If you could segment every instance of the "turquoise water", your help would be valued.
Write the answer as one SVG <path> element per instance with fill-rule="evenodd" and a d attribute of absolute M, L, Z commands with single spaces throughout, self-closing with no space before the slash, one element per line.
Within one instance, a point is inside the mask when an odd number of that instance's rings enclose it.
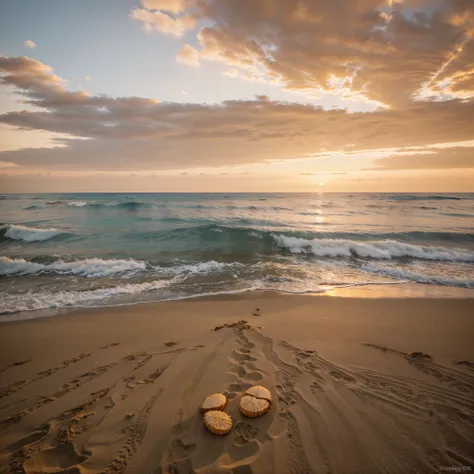
<path fill-rule="evenodd" d="M 296 293 L 319 292 L 342 286 L 411 282 L 474 288 L 474 194 L 193 194 L 80 194 L 4 195 L 0 201 L 0 312 L 4 314 L 55 307 L 108 305 L 264 289 L 271 289 Z"/>

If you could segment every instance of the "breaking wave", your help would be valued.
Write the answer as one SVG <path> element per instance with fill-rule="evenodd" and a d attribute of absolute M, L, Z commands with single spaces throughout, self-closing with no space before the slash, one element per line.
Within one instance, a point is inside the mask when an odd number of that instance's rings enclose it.
<path fill-rule="evenodd" d="M 310 254 L 322 257 L 349 257 L 356 256 L 365 258 L 386 259 L 405 257 L 418 258 L 416 259 L 460 262 L 474 262 L 474 252 L 466 250 L 433 246 L 426 246 L 409 244 L 396 241 L 383 241 L 361 242 L 339 239 L 335 240 L 327 239 L 316 239 L 310 240 L 277 234 L 272 234 L 278 246 L 286 249 L 292 253 L 297 254 Z"/>
<path fill-rule="evenodd" d="M 21 258 L 17 259 L 6 257 L 0 257 L 0 276 L 13 276 L 34 275 L 48 273 L 54 273 L 64 275 L 77 275 L 89 277 L 105 277 L 126 272 L 135 272 L 145 270 L 147 266 L 146 262 L 129 259 L 115 259 L 105 260 L 98 258 L 94 258 L 67 262 L 61 259 L 46 264 L 29 261 Z"/>
<path fill-rule="evenodd" d="M 72 201 L 68 203 L 68 206 L 81 208 L 86 207 L 97 209 L 102 208 L 114 208 L 128 210 L 136 210 L 140 208 L 147 208 L 152 207 L 152 203 L 148 203 L 139 201 L 113 202 L 105 202 L 83 201 Z"/>
<path fill-rule="evenodd" d="M 0 227 L 0 231 L 3 231 L 3 237 L 14 240 L 20 240 L 26 242 L 32 242 L 45 241 L 51 239 L 65 233 L 59 229 L 53 228 L 42 229 L 40 228 L 31 227 L 20 225 L 6 224 L 1 226 Z"/>
<path fill-rule="evenodd" d="M 105 259 L 95 258 L 67 261 L 60 259 L 47 263 L 29 261 L 22 258 L 12 258 L 0 256 L 0 276 L 23 276 L 45 274 L 73 275 L 97 278 L 118 275 L 123 275 L 128 277 L 137 273 L 146 271 L 161 275 L 172 276 L 200 275 L 217 274 L 238 269 L 246 266 L 239 262 L 218 262 L 214 260 L 175 265 L 166 267 L 152 264 L 149 262 L 131 259 Z"/>

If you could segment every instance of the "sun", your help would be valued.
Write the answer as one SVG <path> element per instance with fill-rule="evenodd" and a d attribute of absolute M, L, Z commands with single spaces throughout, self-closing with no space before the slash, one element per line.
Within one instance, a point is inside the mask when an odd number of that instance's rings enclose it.
<path fill-rule="evenodd" d="M 322 182 L 317 183 L 320 185 L 318 186 L 324 186 L 324 183 Z"/>

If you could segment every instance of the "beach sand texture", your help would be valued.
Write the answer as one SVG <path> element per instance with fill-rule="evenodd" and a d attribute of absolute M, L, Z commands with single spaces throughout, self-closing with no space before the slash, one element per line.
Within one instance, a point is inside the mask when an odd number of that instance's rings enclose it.
<path fill-rule="evenodd" d="M 372 299 L 319 296 L 287 296 L 271 293 L 244 296 L 73 311 L 60 316 L 0 325 L 0 472 L 38 473 L 400 473 L 441 472 L 445 467 L 474 467 L 474 394 L 473 299 Z M 215 436 L 204 428 L 200 406 L 207 395 L 218 391 L 230 400 L 224 411 L 232 417 L 233 429 L 227 436 Z M 255 419 L 244 418 L 239 411 L 239 399 L 251 385 L 264 385 L 272 392 L 273 401 L 267 414 Z"/>

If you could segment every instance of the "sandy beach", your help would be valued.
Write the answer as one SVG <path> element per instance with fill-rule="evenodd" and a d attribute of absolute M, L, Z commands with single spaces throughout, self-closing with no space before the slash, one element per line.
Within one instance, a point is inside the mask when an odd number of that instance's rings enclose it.
<path fill-rule="evenodd" d="M 268 292 L 228 297 L 154 303 L 109 308 L 71 310 L 59 316 L 0 324 L 0 472 L 53 473 L 379 473 L 441 472 L 451 470 L 471 470 L 474 465 L 474 390 L 473 299 L 461 298 L 386 297 L 358 298 L 351 294 L 331 296 L 291 296 Z M 214 392 L 223 392 L 230 401 L 225 410 L 233 419 L 233 430 L 222 438 L 207 432 L 198 408 L 207 395 Z M 266 385 L 274 397 L 269 412 L 256 420 L 243 417 L 237 409 L 242 392 L 254 384 Z"/>

